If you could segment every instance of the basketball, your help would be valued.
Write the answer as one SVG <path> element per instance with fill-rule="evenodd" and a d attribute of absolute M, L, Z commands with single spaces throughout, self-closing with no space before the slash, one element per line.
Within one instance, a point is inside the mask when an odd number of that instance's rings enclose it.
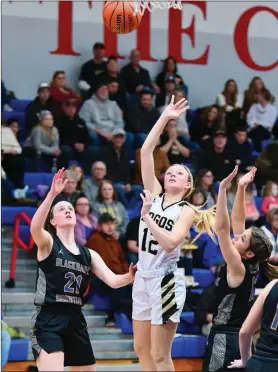
<path fill-rule="evenodd" d="M 134 15 L 134 2 L 116 1 L 109 1 L 105 3 L 103 10 L 103 20 L 106 27 L 111 31 L 118 34 L 125 34 L 129 33 L 138 28 L 140 24 L 142 16 L 139 12 Z"/>

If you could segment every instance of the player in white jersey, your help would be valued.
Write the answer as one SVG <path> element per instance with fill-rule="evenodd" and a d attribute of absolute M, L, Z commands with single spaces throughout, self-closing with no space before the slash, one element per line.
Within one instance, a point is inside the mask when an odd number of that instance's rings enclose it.
<path fill-rule="evenodd" d="M 170 167 L 165 174 L 164 185 L 165 192 L 162 194 L 162 188 L 155 176 L 153 154 L 157 142 L 164 128 L 169 120 L 177 118 L 188 109 L 187 102 L 184 98 L 175 104 L 172 96 L 172 100 L 148 135 L 141 150 L 141 171 L 145 190 L 142 196 L 143 202 L 139 232 L 139 257 L 138 268 L 133 287 L 133 315 L 134 347 L 140 361 L 141 369 L 145 371 L 174 371 L 173 363 L 171 357 L 171 346 L 183 307 L 186 293 L 184 276 L 177 270 L 177 262 L 180 256 L 180 248 L 192 225 L 197 225 L 201 233 L 206 232 L 213 236 L 213 231 L 215 208 L 205 211 L 191 205 L 183 200 L 190 195 L 193 190 L 193 176 L 187 167 L 177 164 Z"/>

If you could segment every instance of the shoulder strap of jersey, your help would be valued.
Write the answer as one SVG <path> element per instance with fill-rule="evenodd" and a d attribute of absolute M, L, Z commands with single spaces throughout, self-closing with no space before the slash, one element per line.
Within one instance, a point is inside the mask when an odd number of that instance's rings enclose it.
<path fill-rule="evenodd" d="M 85 246 L 78 245 L 79 248 L 86 261 L 87 266 L 91 266 L 91 256 L 89 248 L 83 247 Z"/>

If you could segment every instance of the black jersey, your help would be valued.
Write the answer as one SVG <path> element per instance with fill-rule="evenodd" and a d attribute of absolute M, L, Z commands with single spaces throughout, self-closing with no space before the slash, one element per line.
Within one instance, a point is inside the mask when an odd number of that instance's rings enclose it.
<path fill-rule="evenodd" d="M 245 276 L 243 282 L 236 288 L 229 287 L 227 280 L 227 263 L 220 270 L 215 283 L 214 310 L 213 324 L 214 328 L 235 331 L 240 329 L 248 314 L 254 302 L 255 286 L 259 271 L 259 265 L 253 265 L 247 260 L 242 260 L 245 267 Z"/>
<path fill-rule="evenodd" d="M 83 306 L 83 298 L 89 286 L 91 271 L 91 256 L 88 249 L 79 245 L 80 254 L 76 255 L 72 253 L 65 247 L 57 236 L 53 236 L 53 246 L 50 255 L 42 261 L 38 261 L 37 279 L 36 284 L 35 305 L 40 306 L 46 304 L 68 303 L 80 306 Z"/>
<path fill-rule="evenodd" d="M 256 345 L 256 350 L 255 355 L 270 358 L 274 358 L 278 360 L 278 281 L 272 288 L 269 293 L 265 300 L 263 308 L 263 314 L 261 324 L 261 330 L 259 339 Z"/>

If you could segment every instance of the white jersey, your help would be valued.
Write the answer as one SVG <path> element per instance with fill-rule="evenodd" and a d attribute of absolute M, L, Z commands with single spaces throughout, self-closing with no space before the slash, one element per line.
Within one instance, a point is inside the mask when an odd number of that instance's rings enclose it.
<path fill-rule="evenodd" d="M 141 272 L 151 271 L 159 268 L 160 267 L 175 263 L 179 260 L 181 247 L 183 243 L 183 241 L 170 252 L 166 252 L 155 239 L 145 222 L 144 222 L 141 217 L 139 229 L 139 260 L 137 265 L 139 273 Z M 187 203 L 182 200 L 163 208 L 164 194 L 161 194 L 153 198 L 153 203 L 149 214 L 159 227 L 163 228 L 170 233 L 179 217 L 182 209 Z"/>

